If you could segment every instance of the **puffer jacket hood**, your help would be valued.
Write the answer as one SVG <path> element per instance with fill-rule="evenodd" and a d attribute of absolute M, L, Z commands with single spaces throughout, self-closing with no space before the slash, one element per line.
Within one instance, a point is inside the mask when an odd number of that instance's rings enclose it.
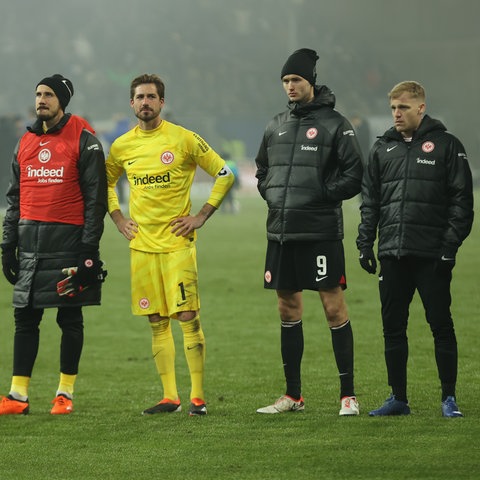
<path fill-rule="evenodd" d="M 446 126 L 439 120 L 431 118 L 429 115 L 425 115 L 417 130 L 413 133 L 412 142 L 419 138 L 423 138 L 429 133 L 435 131 L 441 131 L 446 132 L 447 130 Z M 398 132 L 394 126 L 384 132 L 384 134 L 376 138 L 383 139 L 386 141 L 393 140 L 400 141 L 404 141 L 404 139 L 400 132 Z"/>
<path fill-rule="evenodd" d="M 89 131 L 93 136 L 96 133 L 94 129 L 87 120 L 82 117 L 68 113 L 66 113 L 57 124 L 47 131 L 48 134 L 56 132 L 61 130 L 69 120 L 70 118 L 74 118 L 77 122 L 81 124 L 85 130 Z M 31 126 L 27 126 L 28 131 L 37 135 L 42 135 L 45 133 L 43 130 L 43 120 L 37 119 Z"/>
<path fill-rule="evenodd" d="M 293 116 L 303 116 L 310 111 L 315 110 L 322 107 L 329 107 L 333 109 L 336 104 L 336 98 L 333 92 L 330 88 L 325 85 L 316 86 L 314 90 L 315 94 L 314 98 L 312 102 L 306 103 L 301 104 L 297 102 L 291 101 L 288 102 L 288 106 Z"/>

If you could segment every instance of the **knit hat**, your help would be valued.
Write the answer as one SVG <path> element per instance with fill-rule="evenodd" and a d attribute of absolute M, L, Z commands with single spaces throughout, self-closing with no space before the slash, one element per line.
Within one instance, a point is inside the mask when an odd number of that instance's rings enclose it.
<path fill-rule="evenodd" d="M 289 56 L 281 71 L 281 78 L 289 74 L 293 74 L 298 75 L 307 80 L 311 85 L 315 85 L 316 77 L 316 60 L 319 58 L 316 51 L 306 48 L 297 50 Z"/>
<path fill-rule="evenodd" d="M 71 81 L 60 74 L 55 74 L 50 77 L 47 77 L 41 80 L 37 85 L 37 87 L 40 85 L 45 85 L 51 88 L 54 92 L 57 97 L 58 97 L 61 108 L 65 111 L 65 109 L 74 93 L 74 89 Z"/>

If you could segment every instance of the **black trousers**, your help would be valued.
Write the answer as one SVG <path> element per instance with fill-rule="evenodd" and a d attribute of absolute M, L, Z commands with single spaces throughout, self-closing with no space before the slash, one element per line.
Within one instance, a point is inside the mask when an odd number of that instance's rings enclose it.
<path fill-rule="evenodd" d="M 379 286 L 381 303 L 386 365 L 388 374 L 388 381 L 394 394 L 398 397 L 406 396 L 408 348 L 407 330 L 410 304 L 417 289 L 425 310 L 426 319 L 433 335 L 435 356 L 439 376 L 443 389 L 454 388 L 457 380 L 458 357 L 456 336 L 450 310 L 451 302 L 450 286 L 452 277 L 451 269 L 441 261 L 412 257 L 399 258 L 390 257 L 379 260 L 381 265 Z"/>
<path fill-rule="evenodd" d="M 39 327 L 45 309 L 34 309 L 30 307 L 14 308 L 15 325 L 13 363 L 13 375 L 31 377 L 39 346 L 40 331 Z M 82 307 L 59 307 L 57 313 L 56 321 L 62 331 L 60 346 L 60 372 L 75 376 L 78 372 L 78 367 L 83 346 L 84 334 Z"/>

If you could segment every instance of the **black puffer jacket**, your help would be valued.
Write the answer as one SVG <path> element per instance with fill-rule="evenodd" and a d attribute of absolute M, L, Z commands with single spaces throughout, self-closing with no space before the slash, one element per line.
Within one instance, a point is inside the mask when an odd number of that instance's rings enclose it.
<path fill-rule="evenodd" d="M 274 117 L 267 127 L 256 159 L 258 186 L 258 190 L 268 204 L 267 235 L 268 239 L 280 242 L 297 241 L 315 241 L 343 239 L 344 231 L 343 227 L 342 200 L 349 199 L 360 192 L 362 173 L 362 163 L 361 152 L 352 126 L 341 114 L 334 110 L 335 96 L 326 86 L 316 87 L 314 101 L 301 105 L 291 102 L 288 110 Z"/>
<path fill-rule="evenodd" d="M 359 250 L 373 248 L 378 226 L 378 257 L 393 256 L 397 257 L 408 256 L 439 258 L 443 255 L 454 256 L 459 247 L 470 232 L 473 220 L 472 178 L 464 148 L 458 139 L 449 133 L 441 122 L 425 115 L 411 142 L 405 142 L 401 134 L 391 127 L 373 146 L 365 172 L 362 187 L 361 221 L 357 243 Z"/>
<path fill-rule="evenodd" d="M 11 167 L 11 179 L 7 194 L 7 209 L 3 225 L 3 237 L 2 246 L 14 247 L 18 248 L 20 271 L 19 278 L 14 287 L 13 302 L 14 307 L 24 307 L 30 303 L 35 308 L 69 306 L 95 305 L 100 303 L 100 285 L 90 287 L 76 297 L 60 297 L 56 291 L 56 283 L 66 277 L 60 272 L 63 268 L 77 265 L 81 250 L 87 248 L 92 251 L 98 250 L 104 227 L 104 219 L 107 209 L 106 177 L 103 151 L 100 143 L 94 135 L 84 129 L 80 136 L 78 164 L 80 186 L 84 203 L 84 225 L 76 225 L 67 223 L 49 222 L 21 219 L 19 207 L 21 190 L 19 164 L 17 160 L 18 144 L 15 151 Z M 68 122 L 70 115 L 66 114 L 57 126 L 47 133 L 55 134 Z M 37 122 L 30 130 L 33 134 L 42 135 L 41 123 Z"/>

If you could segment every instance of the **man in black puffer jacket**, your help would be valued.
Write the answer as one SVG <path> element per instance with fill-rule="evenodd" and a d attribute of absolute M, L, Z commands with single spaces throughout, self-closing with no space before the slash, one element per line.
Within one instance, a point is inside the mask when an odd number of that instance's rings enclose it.
<path fill-rule="evenodd" d="M 302 293 L 304 289 L 318 291 L 331 333 L 334 353 L 340 376 L 341 415 L 358 415 L 359 411 L 354 389 L 354 376 L 353 336 L 343 291 L 346 287 L 345 263 L 343 247 L 343 226 L 342 201 L 355 196 L 360 192 L 362 169 L 361 151 L 351 124 L 335 109 L 335 96 L 327 86 L 315 86 L 317 53 L 309 49 L 299 49 L 289 57 L 281 72 L 283 86 L 290 101 L 288 110 L 274 117 L 267 127 L 256 159 L 258 190 L 268 204 L 267 235 L 268 242 L 264 280 L 265 288 L 276 290 L 281 321 L 281 351 L 286 382 L 286 392 L 272 405 L 258 409 L 258 413 L 278 413 L 304 410 L 304 402 L 301 393 L 301 364 L 304 342 L 302 322 L 303 306 Z"/>
<path fill-rule="evenodd" d="M 38 119 L 20 139 L 13 155 L 10 183 L 7 193 L 7 208 L 3 225 L 2 266 L 4 275 L 14 286 L 13 300 L 15 324 L 13 374 L 9 396 L 2 397 L 0 404 L 0 415 L 29 413 L 28 389 L 39 345 L 39 327 L 45 308 L 58 308 L 56 320 L 62 331 L 60 351 L 60 379 L 51 414 L 69 414 L 73 411 L 72 399 L 83 343 L 83 319 L 82 306 L 100 304 L 100 288 L 104 275 L 99 255 L 99 245 L 102 234 L 107 206 L 107 187 L 103 149 L 92 128 L 83 118 L 64 112 L 74 92 L 71 80 L 57 74 L 43 79 L 37 84 L 35 105 Z"/>
<path fill-rule="evenodd" d="M 378 228 L 378 257 L 380 261 L 380 293 L 388 382 L 392 389 L 391 395 L 381 407 L 370 412 L 370 416 L 405 415 L 410 413 L 407 396 L 407 364 L 408 352 L 407 329 L 409 309 L 415 290 L 419 292 L 434 339 L 435 355 L 442 391 L 442 414 L 446 417 L 462 417 L 456 404 L 455 393 L 457 374 L 457 343 L 450 309 L 451 301 L 450 286 L 457 250 L 470 232 L 473 220 L 472 177 L 464 147 L 458 139 L 449 133 L 441 122 L 425 115 L 425 90 L 418 82 L 408 81 L 397 84 L 389 94 L 394 124 L 373 146 L 364 175 L 362 190 L 361 222 L 357 241 L 361 267 L 373 275 L 376 271 L 376 261 L 373 248 Z"/>

